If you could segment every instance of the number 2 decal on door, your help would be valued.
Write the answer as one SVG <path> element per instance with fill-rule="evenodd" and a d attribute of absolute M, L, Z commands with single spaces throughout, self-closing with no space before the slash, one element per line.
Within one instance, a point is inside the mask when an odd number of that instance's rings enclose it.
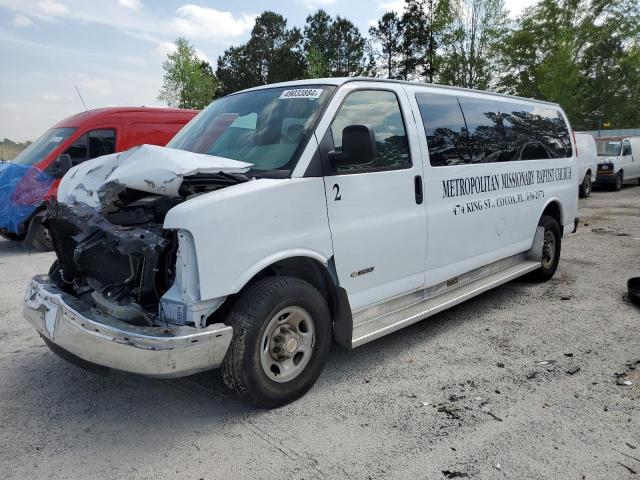
<path fill-rule="evenodd" d="M 334 201 L 340 201 L 341 199 L 340 188 L 338 184 L 334 184 L 332 188 L 335 190 L 335 196 Z"/>

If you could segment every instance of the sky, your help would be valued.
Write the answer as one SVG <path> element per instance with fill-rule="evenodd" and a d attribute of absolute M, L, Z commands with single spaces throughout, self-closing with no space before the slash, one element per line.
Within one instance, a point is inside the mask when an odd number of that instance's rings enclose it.
<path fill-rule="evenodd" d="M 110 106 L 162 106 L 156 97 L 162 84 L 162 62 L 172 50 L 173 41 L 179 36 L 185 37 L 195 45 L 198 55 L 215 66 L 216 59 L 229 46 L 244 43 L 248 38 L 256 16 L 267 9 L 283 14 L 291 26 L 303 26 L 307 16 L 322 7 L 330 14 L 343 16 L 354 22 L 364 35 L 372 23 L 386 11 L 402 9 L 403 0 L 271 0 L 267 1 L 175 0 L 0 0 L 0 139 L 9 138 L 15 141 L 33 140 L 60 120 L 84 109 L 76 90 L 76 85 L 89 109 Z M 506 0 L 507 7 L 514 17 L 535 0 Z"/>

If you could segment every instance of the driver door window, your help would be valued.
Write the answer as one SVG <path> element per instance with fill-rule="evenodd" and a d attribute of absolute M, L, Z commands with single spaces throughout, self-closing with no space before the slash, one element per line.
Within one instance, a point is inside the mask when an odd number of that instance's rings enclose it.
<path fill-rule="evenodd" d="M 342 134 L 345 127 L 352 125 L 367 125 L 373 130 L 377 149 L 377 157 L 368 164 L 349 165 L 347 161 L 336 166 L 337 173 L 350 173 L 411 168 L 411 163 L 406 132 L 398 100 L 394 92 L 378 90 L 360 90 L 352 93 L 346 98 L 341 108 L 332 123 L 331 130 L 336 151 L 342 151 Z"/>
<path fill-rule="evenodd" d="M 623 144 L 622 151 L 622 156 L 628 156 L 632 155 L 632 152 L 630 143 L 627 141 L 626 140 Z"/>

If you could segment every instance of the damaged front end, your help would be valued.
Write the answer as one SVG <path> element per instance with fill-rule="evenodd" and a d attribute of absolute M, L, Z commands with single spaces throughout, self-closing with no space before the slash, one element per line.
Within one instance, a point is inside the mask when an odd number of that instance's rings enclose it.
<path fill-rule="evenodd" d="M 111 214 L 98 211 L 84 204 L 70 205 L 55 203 L 49 205 L 46 219 L 58 259 L 50 274 L 51 281 L 61 288 L 104 313 L 134 325 L 155 325 L 159 315 L 158 305 L 162 296 L 171 286 L 175 278 L 175 258 L 177 247 L 176 232 L 162 230 L 162 219 L 172 204 L 164 199 L 153 199 L 126 210 L 118 210 Z"/>
<path fill-rule="evenodd" d="M 74 175 L 72 185 L 61 186 L 65 192 L 60 202 L 51 201 L 48 205 L 45 221 L 50 232 L 57 258 L 47 277 L 34 277 L 25 297 L 25 316 L 46 340 L 87 361 L 113 368 L 155 376 L 178 376 L 217 367 L 223 358 L 231 338 L 231 327 L 213 322 L 211 315 L 223 302 L 225 298 L 202 301 L 199 295 L 196 260 L 189 232 L 163 229 L 164 219 L 170 209 L 194 196 L 213 191 L 250 180 L 244 173 L 249 165 L 222 158 L 221 167 L 208 155 L 189 154 L 190 168 L 157 168 L 162 162 L 156 162 L 153 169 L 148 168 L 150 154 L 172 155 L 159 147 L 143 146 L 139 155 L 105 160 Z M 139 349 L 150 352 L 141 364 Z M 193 164 L 198 161 L 205 163 L 196 169 Z"/>

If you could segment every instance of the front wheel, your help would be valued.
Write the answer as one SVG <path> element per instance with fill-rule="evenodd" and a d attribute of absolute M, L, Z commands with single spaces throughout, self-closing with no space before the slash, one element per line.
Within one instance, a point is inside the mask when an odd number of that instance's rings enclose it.
<path fill-rule="evenodd" d="M 545 282 L 552 278 L 555 273 L 559 262 L 561 249 L 561 232 L 559 224 L 555 218 L 546 215 L 541 217 L 540 221 L 537 225 L 544 228 L 543 247 L 541 263 L 541 267 L 537 270 L 532 272 L 529 277 L 532 281 L 541 282 Z"/>
<path fill-rule="evenodd" d="M 261 408 L 271 408 L 283 405 L 300 397 L 311 388 L 319 376 L 327 358 L 332 338 L 330 314 L 324 297 L 309 283 L 293 277 L 277 276 L 259 280 L 240 294 L 227 314 L 226 323 L 233 327 L 233 338 L 223 364 L 223 378 L 226 384 L 250 402 Z"/>
<path fill-rule="evenodd" d="M 588 172 L 585 176 L 579 188 L 579 194 L 580 198 L 585 198 L 589 197 L 591 192 L 592 188 L 591 174 Z"/>
<path fill-rule="evenodd" d="M 616 177 L 616 180 L 614 186 L 614 190 L 617 191 L 621 190 L 623 185 L 624 179 L 623 172 L 619 172 Z"/>
<path fill-rule="evenodd" d="M 26 237 L 26 241 L 30 243 L 31 246 L 38 250 L 46 252 L 53 250 L 53 243 L 48 229 L 42 222 L 45 214 L 42 211 L 34 216 L 29 224 L 28 231 Z"/>

